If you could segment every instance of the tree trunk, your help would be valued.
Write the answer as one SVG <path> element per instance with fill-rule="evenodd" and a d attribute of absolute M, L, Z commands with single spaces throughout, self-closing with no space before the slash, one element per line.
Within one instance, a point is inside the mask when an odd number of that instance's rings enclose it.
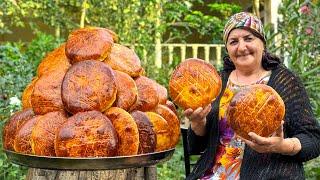
<path fill-rule="evenodd" d="M 82 171 L 60 170 L 52 170 L 44 169 L 30 168 L 27 175 L 26 180 L 87 180 L 85 179 L 92 180 L 157 180 L 157 173 L 156 166 L 149 166 L 151 167 L 133 168 L 129 169 L 107 170 Z"/>

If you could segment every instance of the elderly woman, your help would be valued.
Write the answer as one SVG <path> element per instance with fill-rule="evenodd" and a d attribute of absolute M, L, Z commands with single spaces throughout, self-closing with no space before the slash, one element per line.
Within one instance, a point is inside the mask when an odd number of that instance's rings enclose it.
<path fill-rule="evenodd" d="M 313 114 L 307 94 L 300 79 L 293 73 L 283 66 L 278 58 L 268 53 L 266 49 L 266 41 L 261 21 L 255 16 L 246 12 L 242 12 L 232 16 L 225 26 L 224 33 L 224 41 L 229 56 L 224 58 L 224 68 L 221 74 L 223 84 L 221 93 L 212 104 L 204 108 L 200 107 L 195 110 L 189 109 L 185 110 L 184 114 L 190 119 L 191 125 L 189 129 L 188 136 L 191 151 L 196 152 L 203 152 L 192 172 L 186 179 L 251 179 L 255 180 L 260 179 L 304 179 L 303 163 L 320 155 L 320 128 Z M 286 111 L 284 122 L 274 135 L 270 137 L 262 137 L 252 132 L 248 134 L 251 139 L 244 139 L 237 136 L 229 126 L 226 119 L 226 110 L 230 101 L 230 93 L 234 95 L 240 90 L 246 86 L 261 82 L 270 86 L 277 91 L 285 103 Z"/>

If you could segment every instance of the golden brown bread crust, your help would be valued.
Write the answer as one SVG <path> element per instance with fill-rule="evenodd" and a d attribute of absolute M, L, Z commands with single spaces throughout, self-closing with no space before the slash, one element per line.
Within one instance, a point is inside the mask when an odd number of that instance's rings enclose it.
<path fill-rule="evenodd" d="M 22 105 L 23 109 L 32 108 L 31 100 L 31 96 L 34 88 L 35 83 L 38 79 L 38 77 L 34 77 L 31 82 L 27 85 L 23 92 L 22 97 Z"/>
<path fill-rule="evenodd" d="M 32 154 L 31 140 L 31 136 L 32 130 L 34 126 L 37 122 L 42 116 L 43 115 L 39 115 L 32 117 L 33 118 L 27 120 L 22 124 L 19 127 L 19 128 L 16 133 L 14 141 L 14 150 L 17 152 L 25 154 Z"/>
<path fill-rule="evenodd" d="M 175 103 L 173 103 L 169 100 L 167 100 L 165 106 L 169 108 L 172 112 L 174 112 L 177 117 L 178 115 L 178 113 L 176 108 L 174 104 Z"/>
<path fill-rule="evenodd" d="M 129 110 L 132 105 L 134 105 L 137 100 L 138 94 L 138 90 L 134 80 L 127 74 L 120 71 L 114 70 L 115 79 L 117 90 L 117 97 L 113 105 L 114 106 L 121 108 L 127 111 Z"/>
<path fill-rule="evenodd" d="M 180 135 L 180 122 L 178 118 L 173 111 L 172 111 L 167 107 L 164 105 L 160 105 L 160 104 L 155 108 L 154 112 L 155 112 L 165 119 L 168 124 L 170 135 L 170 144 L 169 148 L 174 148 L 179 141 Z"/>
<path fill-rule="evenodd" d="M 157 114 L 153 112 L 146 112 L 146 114 L 150 120 L 153 125 L 153 130 L 155 131 L 156 135 L 156 141 L 157 139 L 156 148 L 156 152 L 162 151 L 165 150 L 170 149 L 171 143 L 170 132 L 169 128 L 170 128 L 167 122 L 164 118 Z"/>
<path fill-rule="evenodd" d="M 107 65 L 101 62 L 92 60 L 88 60 L 86 61 L 82 61 L 78 63 L 73 65 L 68 71 L 65 76 L 62 85 L 62 100 L 64 105 L 68 112 L 75 114 L 78 112 L 82 112 L 86 111 L 95 110 L 103 112 L 112 105 L 116 98 L 117 89 L 116 87 L 114 74 L 111 68 Z"/>
<path fill-rule="evenodd" d="M 159 101 L 157 87 L 154 82 L 154 81 L 144 76 L 140 76 L 134 80 L 138 89 L 138 98 L 135 104 L 131 107 L 131 111 L 135 110 L 139 110 L 144 112 L 153 110 L 158 104 Z"/>
<path fill-rule="evenodd" d="M 64 108 L 61 97 L 61 86 L 65 73 L 66 72 L 58 70 L 56 71 L 52 71 L 42 75 L 39 79 L 35 82 L 34 89 L 31 95 L 31 101 L 32 107 L 35 113 L 35 114 L 40 115 L 47 114 L 45 113 L 56 111 L 62 111 L 65 109 Z"/>
<path fill-rule="evenodd" d="M 114 42 L 109 30 L 108 32 L 105 28 L 91 27 L 84 28 L 78 29 L 70 33 L 67 40 L 65 49 L 66 55 L 69 59 L 71 64 L 81 61 L 86 60 L 95 60 L 102 61 L 109 55 Z"/>
<path fill-rule="evenodd" d="M 61 70 L 65 72 L 66 72 L 71 65 L 69 62 L 69 61 L 65 54 L 65 44 L 62 44 L 51 52 L 47 54 L 45 58 L 42 60 L 37 69 L 37 75 L 40 76 L 47 73 L 51 71 Z"/>
<path fill-rule="evenodd" d="M 115 130 L 110 120 L 104 115 L 98 111 L 88 111 L 86 112 L 80 112 L 73 116 L 69 118 L 60 128 L 55 138 L 55 150 L 57 156 L 70 157 L 106 157 L 115 156 L 117 152 L 118 138 Z"/>
<path fill-rule="evenodd" d="M 111 121 L 117 133 L 118 137 L 118 148 L 117 155 L 119 156 L 123 156 L 134 155 L 138 154 L 139 142 L 139 133 L 137 125 L 135 121 L 131 115 L 129 113 L 122 109 L 117 107 L 111 107 L 104 113 Z"/>
<path fill-rule="evenodd" d="M 65 112 L 61 111 L 63 112 L 55 111 L 57 112 L 50 112 L 42 116 L 34 126 L 32 130 L 31 137 L 31 145 L 33 154 L 45 156 L 56 156 L 55 150 L 54 147 L 54 142 L 55 136 L 57 132 L 61 126 L 67 119 L 68 118 Z"/>
<path fill-rule="evenodd" d="M 155 151 L 156 147 L 156 135 L 154 129 L 153 131 L 153 126 L 150 120 L 147 115 L 143 112 L 139 111 L 135 111 L 131 112 L 131 115 L 134 119 L 137 125 L 139 133 L 139 147 L 138 154 L 142 154 L 151 153 Z"/>
<path fill-rule="evenodd" d="M 183 109 L 189 109 L 187 108 L 195 109 L 199 107 L 203 107 L 207 105 L 214 100 L 219 93 L 221 89 L 221 79 L 214 67 L 210 64 L 202 60 L 194 58 L 190 58 L 179 64 L 172 74 L 169 83 L 169 94 L 175 104 L 176 104 Z"/>
<path fill-rule="evenodd" d="M 159 99 L 159 104 L 166 104 L 167 98 L 168 100 L 168 95 L 167 90 L 166 88 L 155 81 L 154 81 L 157 87 L 157 91 Z"/>
<path fill-rule="evenodd" d="M 114 43 L 118 43 L 119 39 L 118 35 L 113 31 L 109 29 L 105 28 L 107 32 L 111 35 L 114 42 Z"/>
<path fill-rule="evenodd" d="M 236 134 L 246 139 L 249 139 L 248 132 L 254 132 L 260 136 L 267 137 L 273 133 L 280 125 L 284 117 L 285 111 L 285 106 L 283 101 L 276 91 L 269 86 L 262 84 L 256 84 L 238 92 L 231 101 L 227 111 L 227 119 L 229 124 Z"/>
<path fill-rule="evenodd" d="M 117 70 L 124 72 L 128 74 L 132 77 L 136 77 L 140 75 L 142 70 L 141 64 L 139 58 L 134 51 L 122 45 L 118 44 L 114 44 L 114 46 L 112 47 L 110 55 L 104 61 L 105 63 L 109 65 L 112 69 Z"/>
<path fill-rule="evenodd" d="M 10 150 L 13 151 L 14 149 L 14 141 L 17 130 L 20 128 L 21 124 L 35 116 L 34 112 L 33 112 L 32 108 L 27 108 L 23 110 L 15 113 L 14 113 L 6 123 L 4 126 L 3 131 L 3 145 L 4 149 Z"/>

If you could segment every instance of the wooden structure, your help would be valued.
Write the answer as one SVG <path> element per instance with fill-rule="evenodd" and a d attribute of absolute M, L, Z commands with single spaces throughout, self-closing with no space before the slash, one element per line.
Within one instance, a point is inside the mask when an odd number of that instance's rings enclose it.
<path fill-rule="evenodd" d="M 57 180 L 55 179 L 62 180 L 117 180 L 157 180 L 157 173 L 156 166 L 151 166 L 150 167 L 132 168 L 128 169 L 108 170 L 80 171 L 56 170 L 40 169 L 34 168 L 30 168 L 27 175 L 26 180 Z"/>

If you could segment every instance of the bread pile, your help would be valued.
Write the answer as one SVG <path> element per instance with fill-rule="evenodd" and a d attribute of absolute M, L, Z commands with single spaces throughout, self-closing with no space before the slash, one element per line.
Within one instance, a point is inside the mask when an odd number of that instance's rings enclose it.
<path fill-rule="evenodd" d="M 222 83 L 221 79 L 214 66 L 208 63 L 203 60 L 194 58 L 189 58 L 191 59 L 187 59 L 178 65 L 172 74 L 170 78 L 169 85 L 169 94 L 175 104 L 176 104 L 184 110 L 190 108 L 194 110 L 199 107 L 204 107 L 211 103 L 218 95 L 221 90 Z"/>
<path fill-rule="evenodd" d="M 48 156 L 77 157 L 102 157 L 134 155 L 161 151 L 174 148 L 179 140 L 180 132 L 180 123 L 175 110 L 175 106 L 168 100 L 166 88 L 145 76 L 138 57 L 134 51 L 118 43 L 118 36 L 113 32 L 105 28 L 89 27 L 73 31 L 69 36 L 67 42 L 51 52 L 42 60 L 37 70 L 37 75 L 25 89 L 22 96 L 23 110 L 14 114 L 8 121 L 4 127 L 3 136 L 4 148 L 21 153 Z"/>

